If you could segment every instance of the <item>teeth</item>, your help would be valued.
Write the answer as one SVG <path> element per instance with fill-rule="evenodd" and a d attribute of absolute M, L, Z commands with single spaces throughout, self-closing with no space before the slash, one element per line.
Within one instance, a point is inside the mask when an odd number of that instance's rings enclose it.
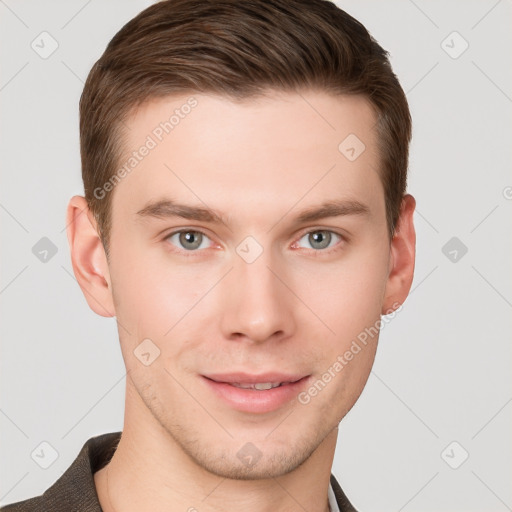
<path fill-rule="evenodd" d="M 229 383 L 233 386 L 240 388 L 246 389 L 267 390 L 280 386 L 282 383 L 276 382 L 278 383 L 272 383 L 268 382 L 270 383 L 257 383 L 253 384 L 239 383 Z"/>

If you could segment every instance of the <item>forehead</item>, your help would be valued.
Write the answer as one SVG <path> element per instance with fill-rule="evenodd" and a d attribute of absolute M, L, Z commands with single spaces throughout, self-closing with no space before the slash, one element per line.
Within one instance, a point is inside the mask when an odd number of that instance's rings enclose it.
<path fill-rule="evenodd" d="M 367 100 L 359 96 L 333 96 L 326 93 L 309 91 L 301 93 L 274 93 L 237 102 L 222 96 L 193 93 L 151 100 L 138 107 L 126 122 L 128 129 L 124 138 L 124 152 L 119 167 L 126 171 L 114 190 L 113 209 L 124 216 L 132 216 L 149 201 L 168 196 L 192 203 L 211 203 L 217 210 L 230 209 L 247 210 L 248 205 L 259 206 L 258 212 L 280 213 L 273 206 L 290 207 L 299 203 L 303 207 L 321 200 L 341 197 L 365 199 L 369 202 L 383 202 L 383 191 L 378 174 L 378 161 L 374 112 Z"/>

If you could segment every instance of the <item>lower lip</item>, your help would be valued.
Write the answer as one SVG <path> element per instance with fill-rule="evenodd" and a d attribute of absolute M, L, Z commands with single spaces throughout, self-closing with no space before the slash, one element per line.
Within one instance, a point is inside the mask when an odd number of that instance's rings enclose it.
<path fill-rule="evenodd" d="M 305 387 L 306 383 L 310 376 L 302 378 L 298 381 L 267 390 L 260 390 L 239 388 L 226 383 L 218 382 L 212 380 L 205 377 L 202 378 L 212 390 L 231 407 L 242 412 L 259 413 L 264 413 L 273 411 L 281 407 L 286 403 L 296 399 L 301 390 Z"/>

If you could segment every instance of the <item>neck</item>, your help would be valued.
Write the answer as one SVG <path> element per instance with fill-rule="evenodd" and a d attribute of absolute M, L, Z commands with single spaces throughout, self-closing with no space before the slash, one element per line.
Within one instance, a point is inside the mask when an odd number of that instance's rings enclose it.
<path fill-rule="evenodd" d="M 300 510 L 311 512 L 329 512 L 328 491 L 331 470 L 338 429 L 333 429 L 307 460 L 292 471 L 275 478 L 252 480 L 240 480 L 220 477 L 200 466 L 185 453 L 170 434 L 149 414 L 142 420 L 135 415 L 127 400 L 124 427 L 119 444 L 109 464 L 94 474 L 94 478 L 101 506 L 104 512 L 133 512 L 141 510 L 151 510 L 155 512 L 172 512 L 176 511 L 205 512 L 241 508 L 246 512 L 288 512 Z"/>

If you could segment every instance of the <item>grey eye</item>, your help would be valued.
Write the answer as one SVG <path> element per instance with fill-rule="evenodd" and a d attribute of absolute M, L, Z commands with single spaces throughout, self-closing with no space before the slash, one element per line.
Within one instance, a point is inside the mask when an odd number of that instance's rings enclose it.
<path fill-rule="evenodd" d="M 189 251 L 193 251 L 197 249 L 204 248 L 208 247 L 208 237 L 202 233 L 198 231 L 188 230 L 172 233 L 168 238 L 168 240 L 179 248 L 184 249 Z M 204 246 L 206 243 L 206 247 Z"/>
<path fill-rule="evenodd" d="M 335 236 L 336 237 L 341 240 L 341 236 L 331 231 L 325 230 L 316 230 L 318 231 L 313 231 L 306 234 L 299 240 L 299 243 L 305 239 L 312 249 L 316 249 L 321 250 L 329 247 L 333 241 L 336 242 Z"/>

